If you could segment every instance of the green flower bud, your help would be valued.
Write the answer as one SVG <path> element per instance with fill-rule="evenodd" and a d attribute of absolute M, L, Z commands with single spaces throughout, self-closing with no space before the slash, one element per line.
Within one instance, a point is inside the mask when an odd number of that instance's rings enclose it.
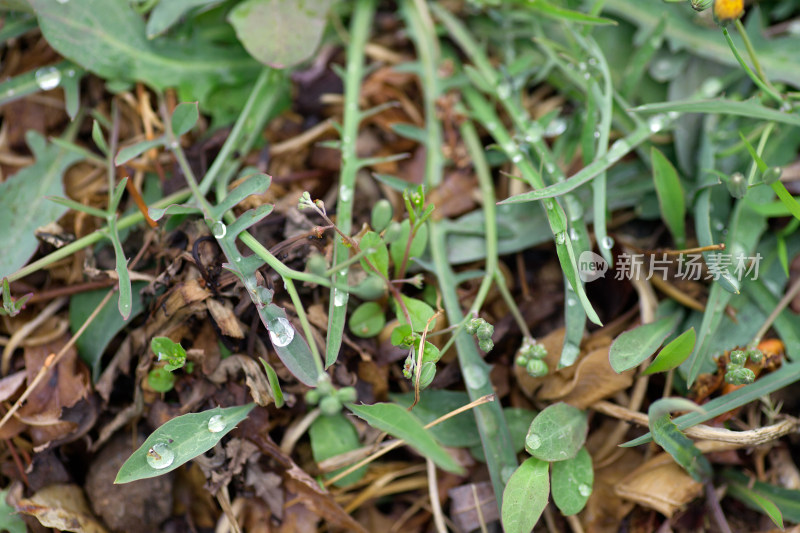
<path fill-rule="evenodd" d="M 476 333 L 478 338 L 484 340 L 489 339 L 493 336 L 494 329 L 493 325 L 492 325 L 487 322 L 485 322 L 479 326 Z"/>
<path fill-rule="evenodd" d="M 532 348 L 531 353 L 531 357 L 537 359 L 542 359 L 546 358 L 547 354 L 547 349 L 541 344 L 535 344 Z"/>
<path fill-rule="evenodd" d="M 528 361 L 526 367 L 526 371 L 530 376 L 535 378 L 547 376 L 549 369 L 546 363 L 540 359 L 532 359 Z"/>
<path fill-rule="evenodd" d="M 371 226 L 375 232 L 380 232 L 387 228 L 392 220 L 393 212 L 392 204 L 387 199 L 380 199 L 373 207 L 371 214 Z"/>
<path fill-rule="evenodd" d="M 343 403 L 351 403 L 356 401 L 357 397 L 357 393 L 354 387 L 343 387 L 336 392 L 336 397 Z"/>
<path fill-rule="evenodd" d="M 524 367 L 527 365 L 529 358 L 523 355 L 518 355 L 515 360 L 515 364 L 519 366 Z"/>
<path fill-rule="evenodd" d="M 753 363 L 758 364 L 763 360 L 764 356 L 763 352 L 758 349 L 751 349 L 747 350 L 746 354 Z"/>
<path fill-rule="evenodd" d="M 724 376 L 725 382 L 736 385 L 751 384 L 755 379 L 755 374 L 750 370 L 746 368 L 736 368 L 732 369 L 729 369 Z"/>
<path fill-rule="evenodd" d="M 322 398 L 319 405 L 321 412 L 326 415 L 331 416 L 338 414 L 341 411 L 342 405 L 341 401 L 335 396 L 327 396 Z"/>
<path fill-rule="evenodd" d="M 746 363 L 747 357 L 743 350 L 735 350 L 730 353 L 730 357 L 731 365 L 741 367 Z"/>
<path fill-rule="evenodd" d="M 770 167 L 764 171 L 762 175 L 762 180 L 765 184 L 770 185 L 780 179 L 782 175 L 783 170 L 779 167 Z"/>
<path fill-rule="evenodd" d="M 696 11 L 701 12 L 707 9 L 712 5 L 714 0 L 691 0 L 692 8 Z"/>
<path fill-rule="evenodd" d="M 739 172 L 735 172 L 730 177 L 727 183 L 728 190 L 731 196 L 735 198 L 742 198 L 746 195 L 748 190 L 747 181 L 743 174 Z"/>
<path fill-rule="evenodd" d="M 405 360 L 403 370 L 403 374 L 406 379 L 410 379 L 412 378 L 415 365 L 414 355 L 410 353 Z"/>
<path fill-rule="evenodd" d="M 305 400 L 307 404 L 312 405 L 316 405 L 320 399 L 320 395 L 319 391 L 315 389 L 310 389 L 312 390 L 307 391 L 305 395 Z"/>
<path fill-rule="evenodd" d="M 488 352 L 492 350 L 494 346 L 493 340 L 489 339 L 483 339 L 479 341 L 479 348 L 485 352 Z"/>
<path fill-rule="evenodd" d="M 468 334 L 472 335 L 476 334 L 480 326 L 485 323 L 485 320 L 478 318 L 473 318 L 466 324 L 465 328 Z"/>
<path fill-rule="evenodd" d="M 436 373 L 436 367 L 434 363 L 430 362 L 427 362 L 422 365 L 421 369 L 420 378 L 420 389 L 425 389 L 430 385 L 434 378 Z"/>

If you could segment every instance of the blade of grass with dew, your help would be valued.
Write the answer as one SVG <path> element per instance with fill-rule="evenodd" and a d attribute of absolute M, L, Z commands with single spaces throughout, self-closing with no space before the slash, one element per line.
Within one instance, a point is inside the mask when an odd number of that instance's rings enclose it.
<path fill-rule="evenodd" d="M 517 467 L 516 455 L 507 424 L 498 401 L 478 406 L 474 410 L 490 476 L 499 508 L 502 508 L 502 494 L 506 481 Z M 446 235 L 444 229 L 439 222 L 433 221 L 429 223 L 431 244 L 430 248 L 446 314 L 451 325 L 460 323 L 464 318 L 456 288 L 454 274 L 446 256 Z M 469 396 L 473 400 L 494 392 L 489 378 L 490 366 L 483 360 L 472 337 L 461 331 L 456 333 L 455 340 L 459 362 Z"/>
<path fill-rule="evenodd" d="M 364 74 L 365 47 L 368 39 L 375 7 L 375 0 L 361 0 L 356 3 L 351 22 L 350 39 L 347 50 L 347 66 L 344 80 L 345 92 L 344 115 L 341 136 L 341 154 L 342 162 L 337 202 L 337 225 L 344 234 L 349 235 L 352 228 L 352 216 L 356 177 L 360 164 L 356 152 L 356 143 L 361 115 L 359 108 L 359 96 Z M 349 293 L 337 288 L 331 290 L 329 301 L 325 364 L 327 368 L 336 361 L 340 350 L 346 321 L 347 303 L 349 299 Z M 336 233 L 332 264 L 339 264 L 349 257 L 350 247 L 346 246 L 342 236 Z M 332 281 L 337 285 L 348 286 L 348 270 L 346 266 L 332 276 Z"/>
<path fill-rule="evenodd" d="M 635 112 L 650 113 L 675 112 L 688 113 L 701 113 L 731 115 L 777 122 L 800 127 L 800 114 L 781 111 L 760 105 L 755 100 L 737 101 L 720 98 L 716 99 L 695 99 L 649 104 L 634 108 Z"/>

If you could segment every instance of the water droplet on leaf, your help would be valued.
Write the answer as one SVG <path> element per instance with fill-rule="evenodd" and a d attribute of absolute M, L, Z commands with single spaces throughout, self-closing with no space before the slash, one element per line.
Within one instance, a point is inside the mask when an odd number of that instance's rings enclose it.
<path fill-rule="evenodd" d="M 38 85 L 42 90 L 48 90 L 56 88 L 60 84 L 61 78 L 61 73 L 56 67 L 44 67 L 39 69 L 35 73 L 35 78 Z"/>
<path fill-rule="evenodd" d="M 578 487 L 578 491 L 580 495 L 584 497 L 588 497 L 590 496 L 592 492 L 592 488 L 586 484 L 581 483 Z"/>
<path fill-rule="evenodd" d="M 600 246 L 604 249 L 609 250 L 614 247 L 615 242 L 613 238 L 609 236 L 605 236 L 602 240 L 600 244 Z"/>
<path fill-rule="evenodd" d="M 212 227 L 212 233 L 216 239 L 224 238 L 227 232 L 227 227 L 224 223 L 220 221 L 216 221 Z"/>
<path fill-rule="evenodd" d="M 526 445 L 529 449 L 534 450 L 538 449 L 542 444 L 541 438 L 535 433 L 531 433 L 526 436 Z"/>
<path fill-rule="evenodd" d="M 169 467 L 174 462 L 175 454 L 173 450 L 169 448 L 168 443 L 156 443 L 147 453 L 146 460 L 151 467 L 155 469 L 163 469 Z"/>
<path fill-rule="evenodd" d="M 222 415 L 214 415 L 209 419 L 207 427 L 209 432 L 216 433 L 224 430 L 226 426 L 225 420 Z"/>
<path fill-rule="evenodd" d="M 560 232 L 555 235 L 555 242 L 558 244 L 564 244 L 566 241 L 566 232 Z"/>
<path fill-rule="evenodd" d="M 346 304 L 347 298 L 347 294 L 343 291 L 337 288 L 334 288 L 334 307 L 340 307 Z"/>
<path fill-rule="evenodd" d="M 662 114 L 658 114 L 651 117 L 648 121 L 648 125 L 649 129 L 652 133 L 656 133 L 662 130 L 666 126 L 667 120 L 667 116 Z"/>
<path fill-rule="evenodd" d="M 283 347 L 288 345 L 293 340 L 294 334 L 294 329 L 287 319 L 282 317 L 278 317 L 270 321 L 267 326 L 272 343 L 277 347 Z"/>
<path fill-rule="evenodd" d="M 352 200 L 353 194 L 352 188 L 348 187 L 349 186 L 341 185 L 339 192 L 339 197 L 340 201 L 344 202 L 348 202 Z"/>
<path fill-rule="evenodd" d="M 567 123 L 565 119 L 559 117 L 552 120 L 547 126 L 545 130 L 545 137 L 554 137 L 558 136 L 562 134 L 566 131 L 567 127 Z"/>

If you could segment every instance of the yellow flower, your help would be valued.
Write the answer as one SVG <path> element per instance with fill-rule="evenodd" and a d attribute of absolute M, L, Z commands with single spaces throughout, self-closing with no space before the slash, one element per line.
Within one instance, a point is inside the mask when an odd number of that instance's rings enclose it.
<path fill-rule="evenodd" d="M 740 18 L 744 11 L 744 0 L 715 0 L 713 10 L 714 17 L 718 23 L 725 24 Z"/>

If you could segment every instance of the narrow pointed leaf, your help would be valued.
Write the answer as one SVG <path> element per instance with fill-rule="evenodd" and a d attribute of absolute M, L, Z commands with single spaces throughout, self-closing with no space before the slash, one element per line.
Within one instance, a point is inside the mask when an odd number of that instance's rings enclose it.
<path fill-rule="evenodd" d="M 696 337 L 694 328 L 691 328 L 680 335 L 664 347 L 643 373 L 646 374 L 652 374 L 658 372 L 664 372 L 676 368 L 688 358 L 694 348 Z"/>

